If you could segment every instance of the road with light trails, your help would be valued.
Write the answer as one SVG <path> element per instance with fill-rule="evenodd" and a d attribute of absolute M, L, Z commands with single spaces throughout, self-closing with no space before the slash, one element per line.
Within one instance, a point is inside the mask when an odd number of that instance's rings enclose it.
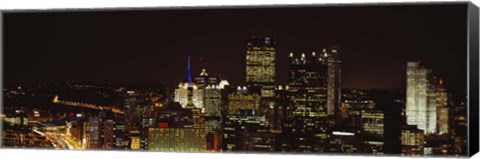
<path fill-rule="evenodd" d="M 50 134 L 43 132 L 39 130 L 34 130 L 34 132 L 45 136 L 50 142 L 52 142 L 56 150 L 57 149 L 67 149 L 68 147 L 68 145 L 63 141 L 59 138 L 57 134 L 50 135 Z"/>
<path fill-rule="evenodd" d="M 78 142 L 78 141 L 74 139 L 70 136 L 68 135 L 63 134 L 59 135 L 60 139 L 67 144 L 68 148 L 71 149 L 79 150 L 80 149 L 84 149 Z"/>

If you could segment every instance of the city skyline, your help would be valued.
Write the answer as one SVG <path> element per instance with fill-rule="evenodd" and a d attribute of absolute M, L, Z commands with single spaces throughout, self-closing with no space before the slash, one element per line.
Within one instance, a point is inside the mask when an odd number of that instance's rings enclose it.
<path fill-rule="evenodd" d="M 2 112 L 2 146 L 17 148 L 46 148 L 80 150 L 90 149 L 111 150 L 138 150 L 180 152 L 231 152 L 326 153 L 420 156 L 463 156 L 469 153 L 468 116 L 465 55 L 452 52 L 466 52 L 461 21 L 467 20 L 455 15 L 465 11 L 465 5 L 415 5 L 406 7 L 400 5 L 379 8 L 374 6 L 354 7 L 257 8 L 142 11 L 87 12 L 15 14 L 5 16 L 7 24 L 23 24 L 18 27 L 6 26 L 6 34 L 5 73 Z M 445 10 L 451 10 L 452 19 L 438 18 Z M 32 20 L 42 32 L 25 28 Z M 363 12 L 355 18 L 345 16 L 356 12 Z M 458 32 L 443 32 L 457 27 Z M 452 22 L 438 27 L 439 22 Z M 39 42 L 40 35 L 49 37 Z"/>
<path fill-rule="evenodd" d="M 227 10 L 217 9 L 141 11 L 45 13 L 5 14 L 5 84 L 9 86 L 59 80 L 116 83 L 141 83 L 175 85 L 180 80 L 186 69 L 184 62 L 187 56 L 192 56 L 192 73 L 197 74 L 204 67 L 212 73 L 220 75 L 234 85 L 245 85 L 245 65 L 244 50 L 245 38 L 252 35 L 271 35 L 277 39 L 276 72 L 276 84 L 286 84 L 288 77 L 286 70 L 289 52 L 310 54 L 310 51 L 320 51 L 325 47 L 338 46 L 344 56 L 342 70 L 342 88 L 406 88 L 404 62 L 421 60 L 445 79 L 447 88 L 454 92 L 466 91 L 466 54 L 465 35 L 454 33 L 462 31 L 461 27 L 466 27 L 466 19 L 449 17 L 460 16 L 463 9 L 461 5 L 436 6 L 422 5 L 412 6 L 389 6 L 385 7 L 367 6 L 358 8 L 354 7 L 331 7 L 279 8 L 255 9 L 243 8 Z M 445 9 L 450 10 L 448 19 L 434 18 L 440 14 L 446 14 Z M 36 29 L 22 27 L 31 25 L 35 22 Z M 357 13 L 358 18 L 350 18 L 350 13 Z M 154 19 L 165 19 L 168 24 Z M 179 29 L 171 33 L 172 28 Z M 322 16 L 326 13 L 333 16 Z M 444 21 L 452 22 L 445 25 Z M 128 69 L 135 71 L 123 72 Z M 33 47 L 23 47 L 29 44 Z M 293 10 L 292 14 L 286 10 Z M 421 24 L 413 26 L 409 24 Z"/>

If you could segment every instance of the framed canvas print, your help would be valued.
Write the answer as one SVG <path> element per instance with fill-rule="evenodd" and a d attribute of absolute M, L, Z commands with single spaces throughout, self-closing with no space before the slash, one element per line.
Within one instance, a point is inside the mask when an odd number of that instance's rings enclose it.
<path fill-rule="evenodd" d="M 1 149 L 32 149 L 46 151 L 73 150 L 92 150 L 217 153 L 240 153 L 326 155 L 468 157 L 478 152 L 479 137 L 478 32 L 479 14 L 477 6 L 469 2 L 443 2 L 439 3 L 416 3 L 329 5 L 278 5 L 203 7 L 172 7 L 125 9 L 7 10 L 1 11 L 2 85 L 0 115 Z"/>

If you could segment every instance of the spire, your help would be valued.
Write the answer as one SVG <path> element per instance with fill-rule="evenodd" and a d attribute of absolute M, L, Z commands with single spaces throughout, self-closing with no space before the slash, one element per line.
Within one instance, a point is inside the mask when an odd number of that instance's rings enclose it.
<path fill-rule="evenodd" d="M 187 71 L 188 77 L 188 81 L 191 86 L 192 83 L 192 77 L 190 65 L 190 56 L 188 56 L 188 73 Z"/>

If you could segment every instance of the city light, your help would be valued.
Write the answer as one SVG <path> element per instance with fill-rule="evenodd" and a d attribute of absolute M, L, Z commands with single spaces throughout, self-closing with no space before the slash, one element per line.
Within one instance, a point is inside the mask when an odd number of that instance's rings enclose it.
<path fill-rule="evenodd" d="M 346 132 L 342 132 L 334 131 L 332 133 L 333 135 L 346 136 L 355 136 L 355 133 Z"/>
<path fill-rule="evenodd" d="M 342 81 L 360 81 L 355 79 L 345 79 L 342 73 L 345 65 L 350 65 L 344 57 L 353 56 L 339 47 L 325 47 L 309 50 L 298 48 L 299 52 L 279 52 L 276 46 L 282 43 L 272 36 L 250 36 L 245 39 L 244 59 L 242 79 L 227 79 L 227 71 L 202 63 L 193 56 L 182 55 L 182 70 L 175 77 L 175 83 L 161 85 L 140 83 L 130 84 L 75 82 L 71 81 L 49 82 L 31 86 L 13 87 L 4 90 L 7 107 L 1 117 L 5 128 L 2 132 L 5 147 L 67 149 L 71 150 L 88 149 L 182 152 L 271 152 L 340 153 L 360 153 L 382 155 L 392 152 L 407 156 L 452 155 L 465 155 L 467 140 L 465 132 L 467 125 L 465 97 L 451 93 L 443 83 L 452 81 L 440 78 L 436 71 L 416 61 L 405 61 L 398 69 L 407 68 L 401 73 L 407 75 L 401 80 L 406 83 L 405 88 L 372 88 L 360 89 L 344 87 Z M 380 81 L 372 76 L 370 83 Z M 287 78 L 279 82 L 278 78 Z"/>

